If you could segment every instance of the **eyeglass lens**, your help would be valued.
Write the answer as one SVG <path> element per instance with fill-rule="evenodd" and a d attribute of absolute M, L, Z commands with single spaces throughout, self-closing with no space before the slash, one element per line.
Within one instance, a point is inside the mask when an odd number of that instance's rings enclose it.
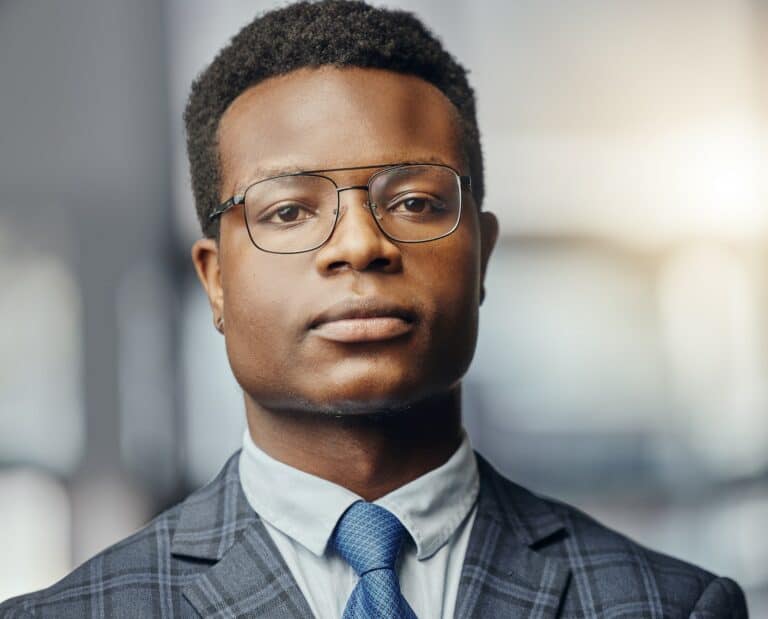
<path fill-rule="evenodd" d="M 268 179 L 251 186 L 246 193 L 244 199 L 246 221 L 253 242 L 264 251 L 283 253 L 306 251 L 320 246 L 330 237 L 336 224 L 339 199 L 336 185 L 328 178 L 319 175 L 301 174 Z M 450 168 L 434 165 L 410 165 L 386 169 L 372 176 L 369 185 L 369 201 L 371 210 L 380 229 L 393 240 L 408 242 L 418 242 L 436 239 L 451 233 L 458 224 L 461 204 L 461 189 L 459 177 Z"/>

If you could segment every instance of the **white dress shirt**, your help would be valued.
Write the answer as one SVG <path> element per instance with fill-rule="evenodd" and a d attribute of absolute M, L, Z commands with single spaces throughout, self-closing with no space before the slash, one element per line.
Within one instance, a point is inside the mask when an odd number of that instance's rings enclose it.
<path fill-rule="evenodd" d="M 340 619 L 358 578 L 352 568 L 327 546 L 338 520 L 349 506 L 361 497 L 339 485 L 301 471 L 273 459 L 255 445 L 246 428 L 239 463 L 239 471 L 242 488 L 249 503 L 261 518 L 316 617 L 323 619 Z M 461 445 L 446 463 L 375 501 L 398 517 L 412 538 L 403 547 L 396 568 L 403 595 L 419 619 L 452 618 L 465 554 L 475 516 L 479 479 L 475 455 L 465 434 Z"/>

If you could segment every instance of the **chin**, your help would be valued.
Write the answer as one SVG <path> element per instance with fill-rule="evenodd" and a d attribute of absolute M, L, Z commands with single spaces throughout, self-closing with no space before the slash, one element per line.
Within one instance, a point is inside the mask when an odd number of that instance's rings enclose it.
<path fill-rule="evenodd" d="M 406 409 L 423 398 L 425 394 L 409 385 L 395 385 L 387 386 L 378 384 L 374 390 L 361 386 L 337 390 L 311 394 L 307 401 L 309 408 L 321 411 L 343 415 L 356 415 L 398 411 Z"/>
<path fill-rule="evenodd" d="M 251 400 L 269 410 L 302 413 L 315 413 L 349 417 L 405 411 L 417 403 L 448 393 L 460 380 L 468 364 L 464 359 L 453 359 L 453 363 L 436 363 L 429 360 L 416 361 L 412 356 L 407 363 L 380 356 L 350 357 L 333 363 L 317 365 L 310 371 L 304 368 L 288 375 L 268 377 L 240 366 L 240 372 L 233 370 L 237 381 Z"/>
<path fill-rule="evenodd" d="M 412 374 L 405 376 L 389 377 L 385 375 L 347 376 L 345 380 L 333 381 L 313 385 L 306 390 L 305 409 L 345 416 L 383 414 L 393 414 L 406 411 L 413 406 L 428 399 L 446 394 L 457 384 L 460 379 L 457 371 L 455 378 L 443 376 L 438 377 Z"/>

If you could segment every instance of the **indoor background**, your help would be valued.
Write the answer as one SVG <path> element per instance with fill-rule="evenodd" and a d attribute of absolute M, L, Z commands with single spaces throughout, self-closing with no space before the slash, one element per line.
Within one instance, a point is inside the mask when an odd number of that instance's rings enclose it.
<path fill-rule="evenodd" d="M 503 234 L 490 266 L 477 355 L 465 382 L 465 419 L 473 444 L 506 475 L 541 492 L 567 500 L 642 542 L 736 579 L 745 587 L 754 617 L 768 617 L 768 212 L 766 179 L 768 107 L 768 1 L 759 0 L 531 0 L 462 2 L 417 0 L 388 3 L 420 14 L 466 67 L 477 93 L 487 168 L 487 209 L 497 212 Z M 242 401 L 189 260 L 189 247 L 198 234 L 189 186 L 181 117 L 190 82 L 239 28 L 274 2 L 181 0 L 0 0 L 0 557 L 0 599 L 51 584 L 94 552 L 135 530 L 158 512 L 208 480 L 239 445 L 244 425 Z"/>

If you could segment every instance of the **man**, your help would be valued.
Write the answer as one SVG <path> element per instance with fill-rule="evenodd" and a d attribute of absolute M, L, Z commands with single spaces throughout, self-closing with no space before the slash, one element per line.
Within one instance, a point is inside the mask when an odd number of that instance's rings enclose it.
<path fill-rule="evenodd" d="M 192 259 L 210 302 L 215 327 L 224 334 L 230 365 L 243 390 L 248 427 L 242 448 L 212 482 L 132 536 L 99 554 L 49 589 L 11 600 L 1 607 L 3 616 L 81 617 L 86 616 L 233 617 L 746 617 L 744 598 L 736 583 L 641 547 L 568 506 L 536 496 L 500 476 L 471 449 L 461 425 L 460 383 L 474 352 L 485 270 L 498 233 L 495 216 L 482 210 L 483 173 L 473 94 L 463 70 L 413 16 L 343 0 L 296 4 L 261 16 L 239 33 L 195 82 L 185 115 L 195 200 L 205 236 L 193 245 Z"/>

